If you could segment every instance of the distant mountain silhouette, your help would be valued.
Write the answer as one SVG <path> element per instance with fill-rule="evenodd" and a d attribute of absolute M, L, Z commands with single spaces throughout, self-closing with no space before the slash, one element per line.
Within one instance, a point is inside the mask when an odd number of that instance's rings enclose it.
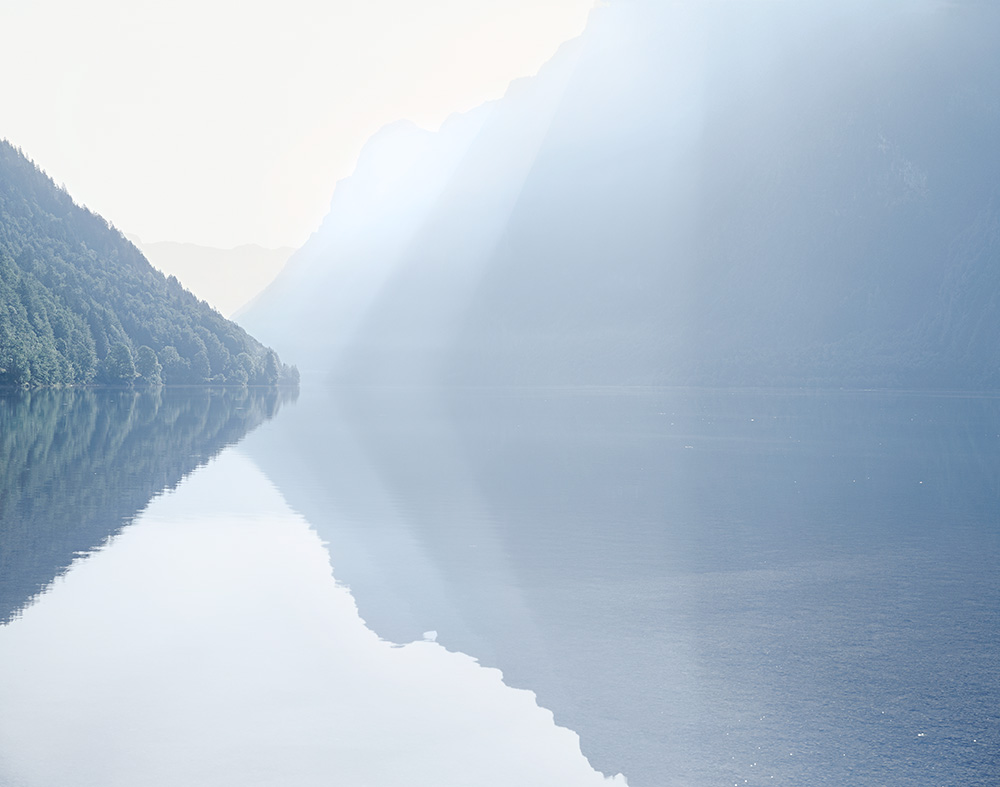
<path fill-rule="evenodd" d="M 295 371 L 282 365 L 275 354 L 182 287 L 178 280 L 156 271 L 131 242 L 99 216 L 74 203 L 72 198 L 10 143 L 0 139 L 0 385 L 33 386 L 98 382 L 127 386 L 138 380 L 146 384 L 272 384 L 295 381 Z"/>
<path fill-rule="evenodd" d="M 295 250 L 291 248 L 269 249 L 250 244 L 228 249 L 212 248 L 189 243 L 167 242 L 144 242 L 130 235 L 131 239 L 153 266 L 168 276 L 175 276 L 183 286 L 208 303 L 226 317 L 231 317 L 244 307 L 276 277 Z"/>
<path fill-rule="evenodd" d="M 788 0 L 683 4 L 633 0 L 596 8 L 584 36 L 564 46 L 536 78 L 515 82 L 505 98 L 450 121 L 436 134 L 396 125 L 371 141 L 352 177 L 340 183 L 323 226 L 243 318 L 244 324 L 310 371 L 353 382 L 564 383 L 650 383 L 994 388 L 1000 385 L 1000 112 L 996 98 L 1000 79 L 1000 7 L 980 2 L 799 3 Z"/>
<path fill-rule="evenodd" d="M 105 389 L 83 390 L 0 391 L 0 454 L 3 458 L 3 471 L 0 475 L 0 624 L 6 623 L 69 567 L 78 555 L 98 548 L 129 524 L 154 495 L 176 486 L 183 477 L 273 415 L 290 394 L 274 388 L 158 389 L 142 391 Z"/>

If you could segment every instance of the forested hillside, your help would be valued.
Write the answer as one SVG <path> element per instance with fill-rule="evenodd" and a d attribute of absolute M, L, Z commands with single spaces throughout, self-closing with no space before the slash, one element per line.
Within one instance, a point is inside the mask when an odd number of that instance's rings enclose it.
<path fill-rule="evenodd" d="M 35 386 L 65 384 L 275 384 L 296 382 L 297 371 L 280 363 L 278 356 L 182 287 L 176 279 L 157 272 L 131 242 L 99 216 L 75 204 L 71 197 L 9 142 L 0 140 L 0 385 Z"/>

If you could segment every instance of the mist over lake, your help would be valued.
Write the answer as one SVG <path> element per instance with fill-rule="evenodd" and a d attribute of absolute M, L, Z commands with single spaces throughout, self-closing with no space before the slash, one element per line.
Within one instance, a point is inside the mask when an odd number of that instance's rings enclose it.
<path fill-rule="evenodd" d="M 1000 5 L 976 0 L 615 0 L 594 4 L 584 28 L 580 0 L 344 3 L 118 9 L 100 0 L 86 10 L 42 4 L 2 10 L 12 88 L 0 103 L 0 787 L 320 787 L 484 787 L 995 786 L 1000 777 Z"/>

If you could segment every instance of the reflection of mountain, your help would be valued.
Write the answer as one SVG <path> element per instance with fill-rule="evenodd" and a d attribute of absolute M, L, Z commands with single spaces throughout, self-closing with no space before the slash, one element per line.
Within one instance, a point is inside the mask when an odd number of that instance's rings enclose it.
<path fill-rule="evenodd" d="M 664 3 L 659 0 L 626 0 L 596 9 L 584 37 L 566 46 L 535 79 L 517 82 L 503 100 L 451 120 L 438 135 L 397 126 L 371 142 L 352 177 L 339 185 L 325 225 L 244 318 L 246 325 L 304 366 L 351 380 L 570 383 L 684 382 L 758 384 L 825 382 L 841 385 L 979 387 L 1000 385 L 1000 311 L 994 299 L 1000 288 L 1000 158 L 998 6 L 984 2 L 819 3 L 765 0 Z"/>
<path fill-rule="evenodd" d="M 248 439 L 245 449 L 328 543 L 335 575 L 350 587 L 365 621 L 381 636 L 403 643 L 436 629 L 439 642 L 502 669 L 508 685 L 532 689 L 560 723 L 580 733 L 583 751 L 599 771 L 624 773 L 635 787 L 737 783 L 841 784 L 992 784 L 991 749 L 966 745 L 1000 735 L 992 704 L 1000 689 L 992 651 L 1000 594 L 996 524 L 1000 460 L 997 400 L 874 395 L 762 394 L 685 391 L 452 391 L 444 397 L 425 388 L 319 394 L 309 390 L 294 410 Z"/>
<path fill-rule="evenodd" d="M 0 456 L 4 457 L 0 485 L 0 623 L 6 622 L 68 567 L 76 555 L 95 549 L 121 530 L 158 492 L 173 487 L 183 477 L 275 413 L 285 391 L 254 389 L 163 389 L 141 392 L 114 390 L 48 390 L 33 392 L 0 391 Z"/>

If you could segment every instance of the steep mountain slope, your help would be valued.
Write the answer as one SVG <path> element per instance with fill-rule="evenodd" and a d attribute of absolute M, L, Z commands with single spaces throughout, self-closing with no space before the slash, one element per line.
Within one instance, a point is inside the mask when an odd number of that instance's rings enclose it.
<path fill-rule="evenodd" d="M 397 128 L 394 140 L 375 140 L 352 178 L 340 184 L 326 224 L 247 313 L 243 322 L 311 371 L 367 382 L 800 384 L 988 388 L 1000 386 L 1000 154 L 993 140 L 1000 138 L 1000 49 L 994 45 L 1000 9 L 989 3 L 890 0 L 879 4 L 709 0 L 695 4 L 626 0 L 596 9 L 582 38 L 566 46 L 535 79 L 517 83 L 503 100 L 453 120 L 436 135 Z M 350 202 L 355 193 L 391 193 L 390 208 L 377 200 Z M 357 278 L 369 278 L 364 297 L 351 301 Z"/>
<path fill-rule="evenodd" d="M 187 291 L 175 279 L 156 272 L 138 250 L 102 218 L 75 204 L 70 197 L 7 141 L 0 141 L 0 385 L 43 385 L 99 382 L 129 385 L 137 376 L 146 383 L 244 383 L 273 384 L 294 379 L 294 370 L 282 366 L 275 354 Z"/>

